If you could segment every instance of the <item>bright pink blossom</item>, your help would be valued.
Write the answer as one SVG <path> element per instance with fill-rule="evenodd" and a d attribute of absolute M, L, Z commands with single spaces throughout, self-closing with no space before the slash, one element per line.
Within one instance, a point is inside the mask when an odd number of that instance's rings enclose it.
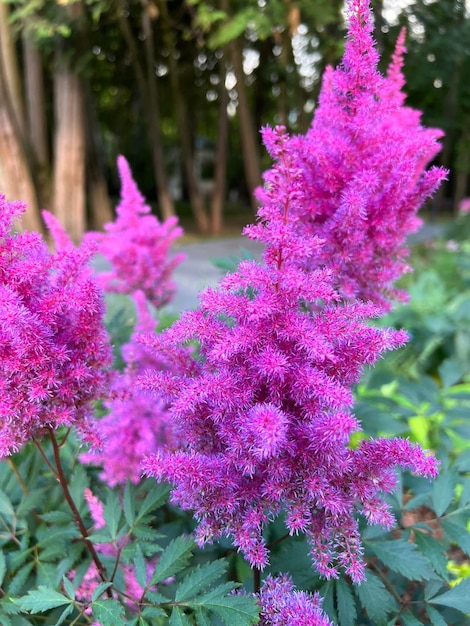
<path fill-rule="evenodd" d="M 262 263 L 242 260 L 237 271 L 222 280 L 218 289 L 209 289 L 200 295 L 200 309 L 187 313 L 163 334 L 145 340 L 179 368 L 174 372 L 156 372 L 143 377 L 143 387 L 164 395 L 179 431 L 185 434 L 185 447 L 177 452 L 161 450 L 144 460 L 145 473 L 173 483 L 172 501 L 184 509 L 192 509 L 198 522 L 197 535 L 200 545 L 224 535 L 230 536 L 254 568 L 263 568 L 269 560 L 262 529 L 283 510 L 289 533 L 305 532 L 310 542 L 313 562 L 320 574 L 337 577 L 340 567 L 356 581 L 363 579 L 362 551 L 356 513 L 361 513 L 371 522 L 391 526 L 392 517 L 380 494 L 394 490 L 397 464 L 427 477 L 436 475 L 436 461 L 407 440 L 367 441 L 351 450 L 349 437 L 360 428 L 351 411 L 353 401 L 351 387 L 357 382 L 365 366 L 374 363 L 384 351 L 398 347 L 406 340 L 406 333 L 390 329 L 379 329 L 366 323 L 380 311 L 371 303 L 341 302 L 332 285 L 332 271 L 325 268 L 311 270 L 311 262 L 324 244 L 306 232 L 298 216 L 306 195 L 296 155 L 282 129 L 264 130 L 264 140 L 277 162 L 267 176 L 264 204 L 259 210 L 260 222 L 249 231 L 266 244 Z M 183 346 L 195 341 L 199 347 L 192 357 Z"/>
<path fill-rule="evenodd" d="M 259 603 L 262 607 L 260 617 L 260 626 L 333 626 L 333 622 L 331 622 L 321 609 L 321 597 L 317 594 L 312 595 L 303 591 L 296 590 L 292 581 L 286 574 L 276 577 L 267 576 L 259 593 Z"/>
<path fill-rule="evenodd" d="M 371 34 L 373 28 L 368 0 L 348 0 L 349 31 L 342 63 L 337 69 L 328 68 L 325 73 L 318 106 L 308 134 L 290 138 L 288 149 L 297 170 L 302 197 L 290 214 L 302 223 L 306 233 L 321 238 L 325 243 L 310 261 L 311 268 L 328 267 L 332 272 L 334 286 L 344 299 L 358 297 L 365 301 L 370 300 L 388 309 L 393 298 L 405 298 L 406 294 L 395 289 L 393 284 L 408 268 L 405 260 L 407 255 L 406 237 L 418 228 L 421 223 L 416 214 L 426 198 L 432 195 L 447 171 L 434 167 L 426 169 L 440 148 L 437 140 L 443 135 L 439 129 L 425 129 L 420 122 L 421 113 L 403 105 L 405 95 L 401 90 L 405 82 L 402 72 L 405 32 L 401 31 L 387 76 L 381 75 L 377 69 L 378 56 Z M 258 193 L 261 203 L 265 204 L 270 172 L 267 173 L 267 186 Z"/>
<path fill-rule="evenodd" d="M 40 437 L 50 428 L 73 426 L 80 432 L 84 440 L 92 444 L 100 443 L 90 417 L 93 411 L 93 402 L 107 393 L 111 355 L 108 336 L 102 322 L 104 309 L 102 293 L 95 282 L 88 264 L 95 250 L 88 244 L 75 248 L 52 215 L 44 214 L 58 248 L 52 254 L 39 234 L 11 232 L 13 219 L 23 213 L 24 205 L 7 202 L 4 196 L 0 196 L 0 458 L 15 452 L 34 437 Z"/>
<path fill-rule="evenodd" d="M 98 274 L 98 278 L 105 291 L 130 294 L 140 290 L 153 305 L 158 308 L 169 302 L 175 292 L 175 285 L 171 278 L 173 270 L 185 257 L 181 253 L 169 258 L 169 251 L 175 239 L 181 236 L 182 230 L 177 224 L 177 218 L 171 217 L 162 223 L 154 216 L 138 189 L 126 160 L 123 156 L 119 156 L 117 163 L 122 184 L 120 204 L 116 207 L 117 217 L 115 221 L 104 226 L 105 233 L 91 233 L 87 236 L 98 243 L 98 251 L 111 263 L 111 270 Z"/>

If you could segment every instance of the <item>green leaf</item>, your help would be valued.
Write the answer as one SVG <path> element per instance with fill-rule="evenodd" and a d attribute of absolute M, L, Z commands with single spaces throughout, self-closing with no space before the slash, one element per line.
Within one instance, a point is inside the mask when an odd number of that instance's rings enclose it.
<path fill-rule="evenodd" d="M 447 569 L 447 558 L 444 545 L 426 533 L 425 533 L 416 530 L 415 537 L 416 544 L 421 553 L 425 555 L 438 575 L 447 580 L 449 576 Z"/>
<path fill-rule="evenodd" d="M 74 599 L 75 595 L 75 588 L 72 582 L 66 576 L 62 576 L 62 583 L 64 587 L 66 594 L 72 599 Z"/>
<path fill-rule="evenodd" d="M 227 565 L 225 559 L 220 559 L 197 567 L 187 576 L 179 586 L 176 592 L 175 599 L 178 602 L 184 602 L 193 597 L 215 580 L 221 577 L 227 569 Z"/>
<path fill-rule="evenodd" d="M 139 509 L 136 521 L 140 520 L 148 513 L 153 511 L 158 508 L 167 501 L 170 489 L 166 484 L 160 484 L 156 483 L 148 493 L 145 498 Z"/>
<path fill-rule="evenodd" d="M 451 521 L 449 518 L 441 520 L 441 525 L 443 529 L 449 538 L 454 542 L 468 555 L 470 555 L 470 535 L 465 524 L 460 525 L 453 522 L 454 519 L 458 519 L 454 515 Z"/>
<path fill-rule="evenodd" d="M 153 606 L 149 606 L 151 607 L 146 607 L 142 612 L 142 617 L 147 618 L 162 617 L 166 617 L 167 615 L 165 611 L 161 608 Z"/>
<path fill-rule="evenodd" d="M 171 601 L 170 600 L 170 599 L 164 595 L 159 592 L 150 590 L 146 592 L 146 599 L 154 604 L 165 604 Z"/>
<path fill-rule="evenodd" d="M 215 595 L 215 589 L 214 592 L 200 597 L 193 601 L 188 603 L 189 606 L 203 608 L 216 614 L 229 626 L 250 626 L 255 621 L 259 614 L 260 608 L 254 597 L 241 595 Z"/>
<path fill-rule="evenodd" d="M 97 585 L 97 586 L 93 592 L 92 596 L 91 601 L 94 602 L 103 594 L 105 590 L 109 588 L 112 584 L 113 583 L 108 582 L 102 582 Z"/>
<path fill-rule="evenodd" d="M 142 588 L 145 588 L 147 585 L 147 567 L 146 562 L 141 548 L 138 544 L 136 548 L 136 553 L 134 558 L 134 562 L 136 577 L 137 581 Z"/>
<path fill-rule="evenodd" d="M 401 614 L 401 619 L 403 623 L 403 626 L 421 626 L 424 624 L 409 612 L 406 612 Z"/>
<path fill-rule="evenodd" d="M 12 626 L 12 622 L 11 622 L 10 618 L 5 615 L 0 615 L 0 625 L 3 626 Z"/>
<path fill-rule="evenodd" d="M 429 565 L 428 559 L 418 552 L 416 545 L 400 539 L 395 540 L 367 542 L 365 543 L 387 567 L 411 580 L 427 580 L 435 576 Z"/>
<path fill-rule="evenodd" d="M 336 582 L 336 592 L 337 604 L 338 620 L 341 626 L 355 626 L 356 620 L 356 606 L 351 588 L 343 578 L 339 578 Z"/>
<path fill-rule="evenodd" d="M 442 382 L 444 388 L 446 389 L 450 387 L 456 383 L 461 379 L 463 372 L 460 363 L 455 359 L 449 358 L 444 360 L 438 368 L 438 372 Z"/>
<path fill-rule="evenodd" d="M 135 516 L 135 504 L 134 489 L 129 479 L 128 478 L 126 485 L 124 493 L 123 502 L 123 506 L 125 518 L 130 527 L 134 524 Z"/>
<path fill-rule="evenodd" d="M 126 622 L 124 618 L 124 607 L 117 600 L 111 599 L 102 599 L 92 603 L 92 616 L 99 622 L 101 626 L 125 626 Z"/>
<path fill-rule="evenodd" d="M 394 598 L 386 589 L 381 580 L 368 569 L 366 573 L 367 579 L 359 585 L 353 588 L 361 604 L 366 611 L 369 618 L 374 622 L 380 624 L 386 621 L 388 612 L 396 611 L 398 607 Z"/>
<path fill-rule="evenodd" d="M 64 610 L 61 614 L 57 621 L 55 622 L 55 626 L 58 626 L 63 623 L 68 616 L 74 609 L 74 605 L 70 603 Z"/>
<path fill-rule="evenodd" d="M 431 606 L 427 606 L 426 608 L 429 619 L 433 626 L 448 626 L 446 621 L 444 620 L 439 612 Z"/>
<path fill-rule="evenodd" d="M 106 523 L 106 527 L 112 539 L 115 540 L 117 537 L 118 530 L 122 512 L 121 504 L 119 500 L 118 495 L 114 492 L 108 490 L 108 496 L 103 509 L 103 515 Z"/>
<path fill-rule="evenodd" d="M 21 592 L 22 588 L 33 568 L 34 563 L 30 561 L 20 568 L 16 574 L 10 582 L 7 590 L 10 595 L 14 596 Z"/>
<path fill-rule="evenodd" d="M 209 618 L 202 608 L 198 607 L 196 611 L 197 625 L 200 626 L 212 626 Z"/>
<path fill-rule="evenodd" d="M 41 585 L 35 590 L 30 590 L 27 595 L 14 600 L 21 606 L 23 610 L 34 613 L 47 611 L 47 610 L 71 603 L 70 599 L 61 593 L 54 590 L 54 589 Z"/>
<path fill-rule="evenodd" d="M 191 623 L 182 610 L 178 607 L 173 607 L 172 613 L 169 622 L 170 626 L 190 626 Z"/>
<path fill-rule="evenodd" d="M 3 551 L 4 550 L 0 551 L 0 588 L 3 583 L 6 571 L 6 563 L 5 556 Z"/>
<path fill-rule="evenodd" d="M 185 567 L 195 546 L 195 542 L 188 537 L 180 536 L 170 542 L 168 546 L 162 553 L 159 558 L 157 565 L 153 573 L 149 586 L 153 585 L 174 575 Z"/>
<path fill-rule="evenodd" d="M 470 613 L 470 578 L 467 578 L 459 584 L 442 594 L 433 598 L 429 599 L 429 603 L 450 607 L 465 613 Z"/>
<path fill-rule="evenodd" d="M 432 496 L 433 508 L 437 516 L 439 517 L 445 513 L 454 498 L 454 492 L 457 480 L 457 476 L 455 471 L 451 471 L 442 471 L 433 483 Z"/>

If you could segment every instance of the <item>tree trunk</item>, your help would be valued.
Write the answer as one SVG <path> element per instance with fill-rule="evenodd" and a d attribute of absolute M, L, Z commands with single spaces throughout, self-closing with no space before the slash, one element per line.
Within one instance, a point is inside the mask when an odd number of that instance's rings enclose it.
<path fill-rule="evenodd" d="M 169 23 L 169 17 L 166 2 L 159 0 L 158 6 L 162 20 L 162 27 L 164 43 L 169 52 L 168 58 L 170 79 L 173 100 L 175 108 L 182 159 L 190 203 L 198 231 L 204 234 L 209 232 L 209 221 L 202 196 L 198 187 L 195 175 L 192 143 L 186 103 L 180 86 L 178 67 L 176 61 L 176 50 L 173 35 Z"/>
<path fill-rule="evenodd" d="M 57 67 L 54 73 L 55 105 L 54 178 L 54 213 L 74 242 L 79 242 L 85 230 L 86 221 L 85 212 L 85 137 L 82 88 L 78 76 L 67 67 Z"/>
<path fill-rule="evenodd" d="M 257 210 L 257 202 L 254 196 L 254 192 L 257 187 L 261 185 L 261 171 L 259 151 L 260 152 L 258 137 L 250 107 L 245 81 L 245 76 L 243 68 L 243 45 L 241 39 L 236 39 L 228 44 L 233 69 L 237 83 L 236 88 L 238 96 L 238 113 L 240 125 L 240 134 L 246 183 L 250 194 L 250 199 L 253 210 Z"/>
<path fill-rule="evenodd" d="M 50 182 L 49 178 L 50 172 L 49 154 L 47 138 L 47 126 L 45 110 L 45 103 L 43 73 L 41 55 L 39 51 L 33 44 L 27 34 L 23 33 L 23 58 L 25 82 L 26 122 L 26 128 L 32 155 L 40 205 L 46 208 L 50 206 Z"/>
<path fill-rule="evenodd" d="M 211 223 L 211 233 L 217 235 L 221 233 L 223 220 L 223 210 L 225 201 L 226 189 L 226 173 L 228 141 L 228 119 L 227 108 L 229 99 L 225 84 L 225 64 L 222 58 L 219 63 L 221 69 L 220 75 L 218 125 L 217 132 L 217 140 L 215 158 L 214 185 L 210 203 Z"/>
<path fill-rule="evenodd" d="M 162 146 L 162 139 L 160 130 L 161 126 L 161 117 L 159 104 L 155 71 L 154 41 L 150 11 L 148 0 L 141 0 L 143 9 L 142 18 L 142 24 L 145 37 L 145 48 L 147 68 L 147 76 L 149 107 L 149 123 L 152 141 L 152 151 L 159 205 L 161 212 L 163 218 L 167 218 L 175 215 L 174 203 L 169 190 L 168 180 L 164 165 L 164 160 Z"/>
<path fill-rule="evenodd" d="M 22 105 L 18 90 L 19 80 L 18 70 L 10 33 L 8 27 L 6 5 L 0 2 L 0 191 L 9 201 L 18 200 L 25 202 L 28 207 L 22 218 L 21 226 L 27 229 L 42 232 L 43 228 L 40 217 L 36 192 L 22 130 Z"/>

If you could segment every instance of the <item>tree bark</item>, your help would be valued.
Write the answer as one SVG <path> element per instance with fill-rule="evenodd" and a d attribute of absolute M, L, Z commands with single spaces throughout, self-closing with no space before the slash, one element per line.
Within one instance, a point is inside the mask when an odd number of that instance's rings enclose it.
<path fill-rule="evenodd" d="M 26 128 L 32 155 L 39 200 L 41 207 L 49 207 L 51 191 L 50 186 L 50 168 L 47 135 L 47 129 L 42 61 L 40 52 L 33 44 L 27 34 L 23 32 L 23 57 L 25 84 L 26 118 Z"/>
<path fill-rule="evenodd" d="M 27 203 L 27 208 L 23 216 L 20 226 L 30 230 L 42 232 L 43 228 L 39 212 L 38 203 L 34 181 L 32 176 L 23 134 L 22 104 L 18 89 L 20 83 L 17 65 L 7 21 L 8 14 L 6 5 L 0 2 L 0 191 L 9 201 L 18 200 Z"/>
<path fill-rule="evenodd" d="M 227 108 L 229 99 L 225 84 L 225 63 L 222 58 L 219 62 L 220 67 L 219 104 L 217 138 L 215 158 L 214 185 L 210 203 L 211 225 L 211 233 L 217 235 L 221 233 L 223 222 L 223 210 L 225 202 L 226 190 L 226 180 L 228 137 L 228 117 Z"/>
<path fill-rule="evenodd" d="M 204 234 L 209 232 L 209 221 L 202 196 L 198 187 L 195 175 L 192 143 L 186 103 L 182 94 L 176 57 L 176 50 L 173 35 L 170 26 L 166 1 L 159 0 L 158 6 L 162 20 L 162 28 L 164 43 L 169 52 L 168 58 L 170 79 L 173 100 L 175 108 L 180 146 L 183 165 L 191 208 L 195 219 L 197 228 L 200 233 Z"/>
<path fill-rule="evenodd" d="M 85 230 L 86 221 L 85 214 L 85 138 L 82 88 L 78 76 L 68 67 L 57 67 L 54 73 L 55 107 L 54 176 L 53 188 L 54 192 L 54 213 L 74 242 L 79 242 Z"/>

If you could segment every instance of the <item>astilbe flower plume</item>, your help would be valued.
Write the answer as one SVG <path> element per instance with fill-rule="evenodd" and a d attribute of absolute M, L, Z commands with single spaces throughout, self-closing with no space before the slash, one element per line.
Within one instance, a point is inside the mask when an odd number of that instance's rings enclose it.
<path fill-rule="evenodd" d="M 418 446 L 402 439 L 365 441 L 354 449 L 349 446 L 350 435 L 360 429 L 352 411 L 352 386 L 358 381 L 364 366 L 374 363 L 384 351 L 400 346 L 406 339 L 405 332 L 371 327 L 366 321 L 379 312 L 371 303 L 340 303 L 329 268 L 310 270 L 311 262 L 322 248 L 322 241 L 305 233 L 298 210 L 307 200 L 301 171 L 282 128 L 264 130 L 264 140 L 277 165 L 266 175 L 265 203 L 259 210 L 260 223 L 249 232 L 267 245 L 261 263 L 241 261 L 236 272 L 224 278 L 217 289 L 207 289 L 200 297 L 200 309 L 188 312 L 163 334 L 143 339 L 179 367 L 177 374 L 166 372 L 147 373 L 141 384 L 167 397 L 173 418 L 187 439 L 185 448 L 176 452 L 160 451 L 143 461 L 146 474 L 173 483 L 172 501 L 184 509 L 192 509 L 198 522 L 197 537 L 200 545 L 224 535 L 230 536 L 254 568 L 263 568 L 268 562 L 268 552 L 262 529 L 283 509 L 289 534 L 304 532 L 309 539 L 314 566 L 326 577 L 337 576 L 341 567 L 357 582 L 364 577 L 356 511 L 365 515 L 369 522 L 391 526 L 393 519 L 380 494 L 395 489 L 395 466 L 400 465 L 422 475 L 434 476 L 437 463 Z M 191 355 L 183 345 L 196 340 L 199 354 Z"/>
<path fill-rule="evenodd" d="M 111 270 L 99 273 L 97 277 L 105 291 L 126 294 L 131 294 L 140 290 L 153 305 L 158 308 L 168 303 L 175 292 L 175 285 L 171 277 L 174 269 L 184 258 L 184 254 L 177 254 L 170 258 L 169 253 L 172 244 L 182 233 L 182 229 L 177 225 L 177 217 L 170 217 L 161 223 L 151 212 L 151 207 L 147 205 L 134 180 L 127 161 L 123 156 L 119 156 L 117 162 L 122 186 L 120 203 L 116 208 L 117 218 L 104 226 L 105 233 L 89 233 L 88 237 L 97 242 L 99 253 L 103 255 L 111 265 Z"/>
<path fill-rule="evenodd" d="M 12 222 L 26 209 L 23 204 L 9 202 L 0 194 L 0 458 L 17 451 L 32 438 L 39 438 L 49 429 L 63 426 L 75 427 L 86 442 L 99 445 L 99 438 L 89 417 L 93 410 L 93 402 L 107 392 L 111 354 L 108 336 L 102 322 L 104 309 L 102 293 L 93 278 L 88 263 L 94 251 L 88 244 L 76 249 L 51 214 L 44 214 L 57 245 L 56 253 L 51 253 L 42 237 L 35 233 L 12 233 Z"/>
<path fill-rule="evenodd" d="M 373 29 L 369 0 L 348 0 L 349 30 L 342 64 L 335 69 L 327 68 L 324 76 L 318 104 L 311 126 L 306 135 L 294 136 L 289 140 L 289 149 L 300 172 L 301 184 L 305 191 L 305 199 L 295 209 L 307 233 L 323 238 L 324 244 L 310 261 L 311 268 L 327 266 L 333 271 L 334 285 L 344 299 L 358 297 L 365 301 L 372 301 L 387 309 L 395 298 L 406 299 L 406 294 L 393 287 L 394 282 L 409 269 L 405 260 L 407 255 L 406 237 L 422 224 L 416 214 L 426 198 L 432 194 L 446 175 L 445 169 L 434 167 L 426 169 L 440 148 L 438 140 L 443 135 L 439 129 L 425 129 L 420 122 L 421 112 L 404 105 L 405 94 L 401 91 L 405 81 L 402 73 L 405 31 L 401 31 L 387 75 L 383 76 L 377 69 L 378 56 L 371 33 Z M 265 191 L 259 190 L 260 203 L 265 203 Z"/>
<path fill-rule="evenodd" d="M 317 594 L 312 595 L 305 592 L 296 590 L 292 580 L 287 575 L 281 575 L 277 577 L 268 576 L 265 581 L 259 593 L 259 604 L 261 605 L 260 626 L 333 626 L 333 624 L 323 612 L 321 608 L 321 597 Z"/>
<path fill-rule="evenodd" d="M 109 413 L 99 421 L 99 429 L 103 439 L 103 444 L 100 450 L 80 454 L 80 462 L 102 466 L 101 479 L 112 487 L 119 484 L 125 484 L 128 478 L 134 485 L 141 480 L 142 472 L 140 465 L 142 458 L 164 444 L 171 447 L 178 447 L 178 438 L 173 430 L 168 410 L 162 399 L 136 385 L 137 378 L 147 369 L 165 369 L 166 365 L 159 356 L 155 354 L 136 340 L 137 334 L 150 332 L 155 329 L 156 321 L 151 314 L 144 294 L 139 291 L 133 295 L 137 312 L 137 321 L 134 332 L 129 342 L 121 348 L 123 358 L 126 365 L 123 373 L 115 372 L 110 398 L 103 404 Z"/>

